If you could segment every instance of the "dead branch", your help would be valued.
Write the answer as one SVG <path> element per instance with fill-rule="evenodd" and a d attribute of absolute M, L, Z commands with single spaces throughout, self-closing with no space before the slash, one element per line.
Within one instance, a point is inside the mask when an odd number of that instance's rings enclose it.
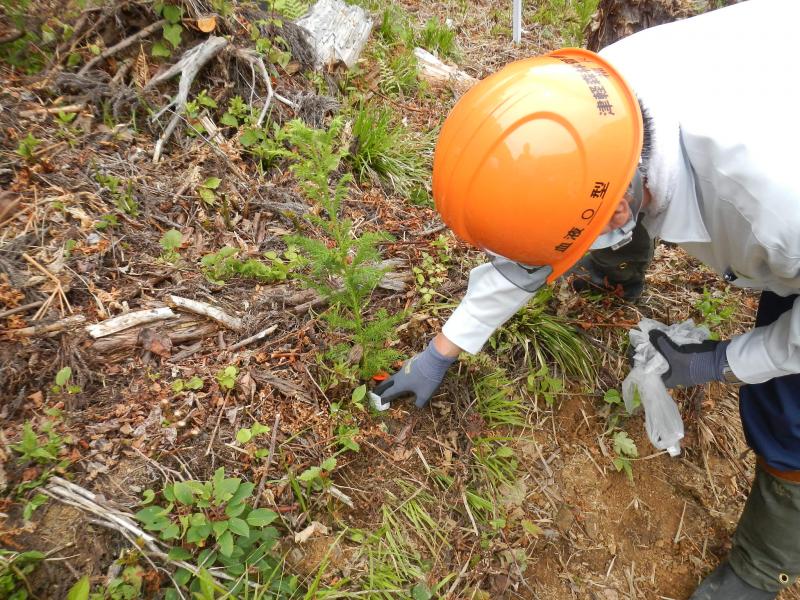
<path fill-rule="evenodd" d="M 31 309 L 40 307 L 45 301 L 37 301 L 35 302 L 16 307 L 0 312 L 0 318 L 4 318 L 20 312 L 24 312 Z"/>
<path fill-rule="evenodd" d="M 173 346 L 191 341 L 208 337 L 219 331 L 216 323 L 207 321 L 199 321 L 193 316 L 182 314 L 178 318 L 165 323 L 161 332 L 168 337 Z M 121 352 L 127 352 L 139 344 L 141 328 L 126 330 L 104 338 L 99 339 L 92 344 L 91 351 L 93 356 L 108 361 L 113 361 L 115 356 Z M 170 358 L 174 363 L 177 356 Z"/>
<path fill-rule="evenodd" d="M 161 29 L 167 20 L 162 19 L 144 28 L 138 32 L 121 41 L 115 45 L 107 49 L 84 65 L 78 72 L 79 77 L 84 75 L 99 62 L 123 50 L 138 41 Z"/>
<path fill-rule="evenodd" d="M 20 117 L 27 118 L 39 114 L 73 113 L 81 111 L 85 107 L 85 103 L 79 103 L 70 105 L 51 107 L 42 107 L 34 109 L 26 110 L 18 112 Z"/>
<path fill-rule="evenodd" d="M 26 30 L 12 30 L 11 32 L 1 37 L 0 38 L 0 45 L 3 44 L 11 43 L 20 39 L 26 34 Z"/>
<path fill-rule="evenodd" d="M 290 100 L 274 92 L 269 75 L 262 57 L 258 55 L 254 50 L 238 48 L 233 51 L 233 55 L 243 60 L 252 66 L 257 67 L 261 75 L 267 90 L 267 97 L 257 120 L 257 127 L 261 126 L 271 103 L 273 97 L 297 111 L 299 106 Z"/>
<path fill-rule="evenodd" d="M 33 326 L 19 329 L 7 330 L 11 334 L 20 337 L 30 337 L 62 331 L 66 329 L 74 327 L 84 323 L 86 319 L 84 315 L 72 315 L 49 324 L 40 324 Z"/>
<path fill-rule="evenodd" d="M 173 295 L 169 295 L 167 299 L 169 304 L 193 313 L 205 316 L 213 320 L 234 331 L 241 331 L 243 324 L 240 318 L 231 316 L 222 310 L 207 303 Z"/>
<path fill-rule="evenodd" d="M 161 307 L 157 308 L 130 312 L 86 327 L 86 331 L 95 339 L 107 336 L 124 330 L 155 321 L 168 319 L 176 317 L 175 313 L 168 307 Z"/>
<path fill-rule="evenodd" d="M 167 125 L 162 136 L 156 141 L 153 157 L 153 163 L 158 162 L 162 153 L 164 146 L 169 139 L 179 122 L 187 101 L 192 82 L 203 67 L 209 61 L 228 45 L 228 39 L 211 35 L 207 40 L 186 52 L 177 63 L 154 77 L 142 89 L 146 91 L 180 73 L 180 78 L 177 95 L 160 111 L 151 120 L 156 121 L 162 114 L 171 108 L 175 108 L 174 113 Z"/>
<path fill-rule="evenodd" d="M 275 324 L 251 336 L 240 341 L 233 345 L 229 349 L 230 351 L 234 351 L 252 343 L 262 339 L 276 330 L 279 325 Z"/>

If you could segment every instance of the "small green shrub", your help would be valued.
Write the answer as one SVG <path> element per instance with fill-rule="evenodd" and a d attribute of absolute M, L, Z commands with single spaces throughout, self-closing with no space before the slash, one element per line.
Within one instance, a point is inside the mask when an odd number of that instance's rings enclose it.
<path fill-rule="evenodd" d="M 234 597 L 240 597 L 249 583 L 263 586 L 258 597 L 274 599 L 288 599 L 298 588 L 296 577 L 284 576 L 282 560 L 276 551 L 276 544 L 280 537 L 278 530 L 271 525 L 279 517 L 273 510 L 255 507 L 251 498 L 256 485 L 237 478 L 226 478 L 223 467 L 215 471 L 212 481 L 183 481 L 165 486 L 161 493 L 164 502 L 150 505 L 156 495 L 151 491 L 145 497 L 146 507 L 136 513 L 136 519 L 149 531 L 164 541 L 176 544 L 168 553 L 170 559 L 191 561 L 204 569 L 207 574 L 219 570 L 234 578 L 233 582 L 207 581 Z M 187 570 L 180 567 L 173 575 L 173 581 L 195 593 L 199 593 L 203 585 L 203 576 L 197 577 Z M 166 598 L 178 598 L 177 592 L 173 590 Z"/>
<path fill-rule="evenodd" d="M 204 256 L 201 260 L 201 266 L 206 277 L 210 282 L 220 285 L 232 277 L 238 277 L 255 279 L 264 282 L 285 281 L 293 272 L 303 267 L 305 262 L 301 255 L 291 246 L 281 255 L 274 251 L 266 252 L 264 256 L 268 262 L 252 258 L 243 261 L 237 257 L 238 249 L 226 246 L 215 253 Z"/>
<path fill-rule="evenodd" d="M 36 147 L 41 144 L 41 140 L 37 139 L 29 132 L 27 136 L 20 141 L 16 150 L 16 153 L 30 163 L 34 160 Z"/>
<path fill-rule="evenodd" d="M 32 575 L 40 563 L 45 557 L 44 553 L 37 551 L 17 552 L 4 549 L 0 549 L 0 597 L 10 600 L 27 600 L 34 597 L 29 595 L 27 578 Z"/>
<path fill-rule="evenodd" d="M 130 216 L 134 217 L 139 215 L 139 206 L 138 201 L 134 197 L 132 181 L 125 182 L 117 176 L 100 173 L 95 173 L 95 179 L 99 184 L 105 188 L 115 203 L 118 210 Z"/>
<path fill-rule="evenodd" d="M 613 448 L 616 455 L 612 462 L 617 471 L 624 471 L 631 482 L 633 481 L 633 477 L 631 461 L 639 456 L 635 442 L 631 439 L 625 431 L 618 431 L 613 434 Z"/>
<path fill-rule="evenodd" d="M 175 229 L 170 229 L 163 234 L 159 241 L 159 244 L 162 248 L 163 252 L 160 258 L 166 262 L 175 263 L 180 257 L 178 251 L 183 241 L 181 232 Z"/>

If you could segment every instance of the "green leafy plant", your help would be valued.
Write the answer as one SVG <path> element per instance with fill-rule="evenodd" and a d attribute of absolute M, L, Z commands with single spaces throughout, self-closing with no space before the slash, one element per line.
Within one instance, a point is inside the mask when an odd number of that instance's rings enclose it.
<path fill-rule="evenodd" d="M 273 122 L 271 132 L 269 127 L 253 127 L 245 128 L 239 139 L 240 144 L 258 160 L 258 166 L 262 173 L 267 169 L 274 165 L 277 159 L 294 156 L 285 146 L 286 131 Z"/>
<path fill-rule="evenodd" d="M 335 468 L 337 464 L 337 460 L 333 457 L 329 457 L 323 461 L 320 465 L 311 467 L 303 471 L 297 478 L 300 481 L 305 483 L 308 489 L 319 490 L 327 488 L 331 485 L 329 475 Z"/>
<path fill-rule="evenodd" d="M 377 84 L 379 89 L 383 94 L 391 96 L 395 95 L 404 96 L 417 92 L 421 86 L 418 61 L 414 53 L 404 47 L 388 47 L 384 45 L 377 45 L 373 53 L 374 58 L 379 74 Z"/>
<path fill-rule="evenodd" d="M 618 431 L 613 434 L 613 448 L 616 455 L 612 462 L 617 471 L 624 471 L 631 482 L 633 481 L 633 477 L 631 461 L 639 456 L 635 442 L 631 439 L 625 431 Z"/>
<path fill-rule="evenodd" d="M 287 41 L 281 36 L 276 34 L 268 35 L 263 34 L 275 28 L 282 28 L 282 21 L 278 18 L 272 18 L 258 20 L 250 25 L 250 35 L 256 50 L 265 57 L 269 64 L 276 64 L 285 69 L 291 59 L 291 54 Z M 297 3 L 297 0 L 275 0 L 275 2 L 279 2 L 285 6 L 288 3 Z"/>
<path fill-rule="evenodd" d="M 112 578 L 105 587 L 93 592 L 88 595 L 88 600 L 136 600 L 142 597 L 145 572 L 143 568 L 137 564 L 125 566 L 119 576 Z"/>
<path fill-rule="evenodd" d="M 195 391 L 203 388 L 203 380 L 197 376 L 193 376 L 188 380 L 184 380 L 181 378 L 174 380 L 171 385 L 172 390 L 177 394 L 187 390 Z"/>
<path fill-rule="evenodd" d="M 133 181 L 124 182 L 119 178 L 113 175 L 108 175 L 100 173 L 95 173 L 95 180 L 106 189 L 114 201 L 117 209 L 126 214 L 132 216 L 138 216 L 139 212 L 139 205 L 133 194 Z"/>
<path fill-rule="evenodd" d="M 296 20 L 303 16 L 308 10 L 308 3 L 304 2 L 301 0 L 269 0 L 267 3 L 273 11 L 279 13 L 285 17 L 292 20 Z"/>
<path fill-rule="evenodd" d="M 43 421 L 39 433 L 35 432 L 30 421 L 26 421 L 23 426 L 22 436 L 19 443 L 11 444 L 11 448 L 20 455 L 19 460 L 25 462 L 33 462 L 43 465 L 59 462 L 58 456 L 62 449 L 65 441 L 62 437 L 54 431 L 54 424 L 50 421 Z"/>
<path fill-rule="evenodd" d="M 435 297 L 441 297 L 439 290 L 447 279 L 448 269 L 451 261 L 450 257 L 448 240 L 445 236 L 441 236 L 431 244 L 436 251 L 435 256 L 423 251 L 421 264 L 412 268 L 421 302 L 426 305 Z"/>
<path fill-rule="evenodd" d="M 75 394 L 81 392 L 81 387 L 73 384 L 69 385 L 72 375 L 72 369 L 67 366 L 58 371 L 55 377 L 53 386 L 51 386 L 51 391 L 55 394 L 59 394 L 63 391 L 69 394 Z"/>
<path fill-rule="evenodd" d="M 182 244 L 183 240 L 181 232 L 175 229 L 170 229 L 163 234 L 159 241 L 159 243 L 163 251 L 160 258 L 166 262 L 174 263 L 181 257 L 177 251 Z"/>
<path fill-rule="evenodd" d="M 421 185 L 428 186 L 432 148 L 432 137 L 414 134 L 401 124 L 396 124 L 393 111 L 389 107 L 378 108 L 362 105 L 356 114 L 352 127 L 353 139 L 347 158 L 359 180 L 364 181 L 372 180 L 404 196 L 408 196 Z"/>
<path fill-rule="evenodd" d="M 400 353 L 386 345 L 403 315 L 389 315 L 385 309 L 378 310 L 371 319 L 367 319 L 367 308 L 373 292 L 386 271 L 378 263 L 380 259 L 379 243 L 393 238 L 384 232 L 366 232 L 360 235 L 353 235 L 353 222 L 340 216 L 342 203 L 347 194 L 347 185 L 353 178 L 347 173 L 334 183 L 331 191 L 330 177 L 338 168 L 347 150 L 337 146 L 343 124 L 337 117 L 327 131 L 311 129 L 300 121 L 292 121 L 287 129 L 291 144 L 296 150 L 296 160 L 291 167 L 306 196 L 318 204 L 324 212 L 320 214 L 309 213 L 308 219 L 323 232 L 327 240 L 298 235 L 287 237 L 288 241 L 307 257 L 310 268 L 309 274 L 300 276 L 301 281 L 321 294 L 332 305 L 323 317 L 330 327 L 343 333 L 350 339 L 350 349 L 344 343 L 335 345 L 328 353 L 329 358 L 341 362 L 346 356 L 357 364 L 362 377 L 368 377 L 386 368 L 400 357 Z"/>
<path fill-rule="evenodd" d="M 16 150 L 16 153 L 27 161 L 32 162 L 35 157 L 35 152 L 38 145 L 41 144 L 41 140 L 37 139 L 29 132 L 26 137 L 21 139 Z"/>
<path fill-rule="evenodd" d="M 242 444 L 247 444 L 254 438 L 270 432 L 270 427 L 256 422 L 254 422 L 252 426 L 248 428 L 240 428 L 235 435 L 236 441 Z"/>
<path fill-rule="evenodd" d="M 197 577 L 187 570 L 179 567 L 172 579 L 180 586 L 186 586 L 198 598 L 205 598 L 211 587 L 209 598 L 217 598 L 214 592 L 218 589 L 237 598 L 251 584 L 263 585 L 264 598 L 287 599 L 297 588 L 297 578 L 284 576 L 281 559 L 276 555 L 275 546 L 280 537 L 278 530 L 271 525 L 279 517 L 274 511 L 264 508 L 255 508 L 252 499 L 255 484 L 233 477 L 225 477 L 224 468 L 218 468 L 211 481 L 182 481 L 165 486 L 161 494 L 165 502 L 150 504 L 136 513 L 136 518 L 145 528 L 163 541 L 176 543 L 167 555 L 173 560 L 192 560 L 208 574 Z M 212 569 L 221 571 L 234 578 L 233 583 L 222 583 L 210 576 Z M 166 597 L 175 598 L 180 597 L 173 593 Z"/>
<path fill-rule="evenodd" d="M 181 24 L 181 20 L 183 15 L 183 7 L 180 5 L 166 4 L 158 0 L 154 5 L 154 9 L 156 14 L 167 20 L 162 29 L 162 39 L 154 43 L 150 53 L 157 57 L 169 57 L 174 49 L 177 49 L 181 44 L 183 28 Z"/>
<path fill-rule="evenodd" d="M 216 374 L 215 378 L 221 389 L 228 391 L 234 388 L 239 373 L 239 369 L 234 365 L 229 365 Z"/>
<path fill-rule="evenodd" d="M 281 281 L 285 280 L 295 271 L 300 269 L 306 262 L 292 245 L 280 255 L 273 251 L 266 252 L 264 256 L 268 262 L 264 262 L 253 258 L 244 260 L 237 258 L 238 250 L 234 248 L 225 246 L 217 252 L 204 256 L 201 260 L 203 271 L 208 280 L 216 284 L 223 284 L 227 280 L 235 276 L 255 279 L 265 282 Z"/>
<path fill-rule="evenodd" d="M 541 397 L 544 399 L 547 406 L 553 406 L 557 396 L 564 389 L 564 382 L 559 378 L 551 376 L 548 365 L 543 365 L 541 368 L 534 372 L 529 373 L 526 382 L 528 391 L 534 394 L 537 398 Z"/>
<path fill-rule="evenodd" d="M 28 579 L 45 557 L 44 553 L 37 551 L 17 552 L 0 548 L 0 597 L 10 600 L 27 600 L 34 597 L 30 591 L 31 587 Z"/>
<path fill-rule="evenodd" d="M 251 106 L 246 103 L 239 95 L 230 98 L 228 102 L 228 107 L 220 120 L 221 124 L 232 127 L 238 127 L 243 124 L 250 122 L 253 116 L 253 112 Z"/>
<path fill-rule="evenodd" d="M 197 187 L 197 194 L 206 206 L 214 206 L 216 203 L 216 191 L 221 183 L 220 179 L 216 177 L 210 177 Z"/>
<path fill-rule="evenodd" d="M 702 316 L 702 325 L 705 325 L 711 332 L 711 339 L 719 339 L 719 334 L 713 330 L 729 320 L 735 311 L 735 307 L 731 302 L 727 294 L 719 295 L 704 288 L 702 297 L 695 303 L 694 307 Z"/>

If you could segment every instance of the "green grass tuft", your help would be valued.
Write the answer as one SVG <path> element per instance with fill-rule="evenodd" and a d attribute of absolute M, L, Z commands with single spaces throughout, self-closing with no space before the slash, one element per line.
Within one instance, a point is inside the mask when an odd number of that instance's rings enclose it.
<path fill-rule="evenodd" d="M 358 110 L 352 127 L 353 141 L 347 159 L 360 182 L 371 180 L 407 198 L 419 187 L 429 188 L 430 166 L 433 145 L 432 136 L 425 136 L 414 133 L 401 124 L 396 122 L 393 111 L 387 107 L 373 108 L 363 105 Z"/>
<path fill-rule="evenodd" d="M 456 41 L 456 32 L 439 19 L 435 18 L 431 18 L 426 23 L 423 29 L 420 33 L 418 42 L 420 46 L 443 59 L 448 58 L 454 60 L 458 60 L 460 53 Z"/>

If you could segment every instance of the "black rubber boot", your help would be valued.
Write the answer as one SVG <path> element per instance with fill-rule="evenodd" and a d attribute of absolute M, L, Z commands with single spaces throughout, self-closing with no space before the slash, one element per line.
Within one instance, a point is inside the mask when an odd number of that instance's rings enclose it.
<path fill-rule="evenodd" d="M 576 291 L 590 290 L 615 295 L 632 302 L 637 300 L 644 290 L 645 274 L 654 254 L 654 243 L 647 232 L 640 217 L 630 242 L 617 250 L 603 249 L 592 251 L 581 259 L 569 272 L 573 275 L 572 286 Z"/>
<path fill-rule="evenodd" d="M 752 587 L 737 575 L 727 561 L 720 564 L 717 569 L 704 579 L 689 600 L 774 600 L 778 593 L 765 591 Z"/>

